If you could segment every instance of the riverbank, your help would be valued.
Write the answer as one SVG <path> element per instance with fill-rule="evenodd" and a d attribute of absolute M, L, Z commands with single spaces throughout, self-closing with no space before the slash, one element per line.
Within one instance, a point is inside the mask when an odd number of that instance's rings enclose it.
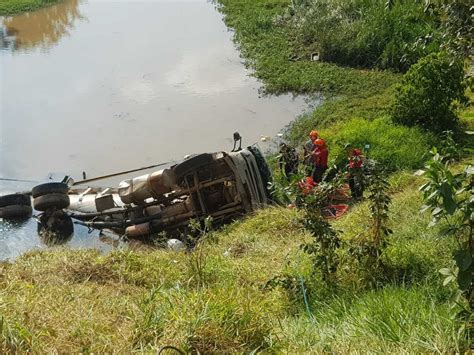
<path fill-rule="evenodd" d="M 392 170 L 388 183 L 388 192 L 392 201 L 388 213 L 387 228 L 392 230 L 380 255 L 384 272 L 373 272 L 359 258 L 368 254 L 356 250 L 360 236 L 373 228 L 369 201 L 355 204 L 344 217 L 331 224 L 341 238 L 341 247 L 337 251 L 338 264 L 332 275 L 335 281 L 332 285 L 324 281 L 316 268 L 317 257 L 303 251 L 302 245 L 315 239 L 305 228 L 301 211 L 280 207 L 266 208 L 216 232 L 206 235 L 199 250 L 192 253 L 178 253 L 162 250 L 117 250 L 105 255 L 90 250 L 76 251 L 65 249 L 27 253 L 12 263 L 0 263 L 0 353 L 28 352 L 100 353 L 105 352 L 155 352 L 163 346 L 172 345 L 186 352 L 204 353 L 221 352 L 346 353 L 350 352 L 403 353 L 461 353 L 470 345 L 460 328 L 456 315 L 460 312 L 455 283 L 443 286 L 444 276 L 437 271 L 452 264 L 452 254 L 456 247 L 453 239 L 442 234 L 442 226 L 427 227 L 433 217 L 428 213 L 419 213 L 423 203 L 419 188 L 427 180 L 412 173 L 424 163 L 431 145 L 439 139 L 422 129 L 393 124 L 389 113 L 395 86 L 401 79 L 401 74 L 379 70 L 357 69 L 305 59 L 303 51 L 295 51 L 286 27 L 278 24 L 291 2 L 282 0 L 221 0 L 227 23 L 235 29 L 237 41 L 248 64 L 265 84 L 267 92 L 321 93 L 326 101 L 311 114 L 296 121 L 287 135 L 294 144 L 302 143 L 310 129 L 317 128 L 330 144 L 331 158 L 337 153 L 341 143 L 371 144 L 370 155 Z M 461 120 L 469 125 L 473 120 L 472 106 L 461 113 Z M 458 171 L 473 163 L 472 156 L 453 166 Z"/>
<path fill-rule="evenodd" d="M 295 146 L 302 144 L 311 130 L 316 129 L 322 131 L 323 138 L 327 141 L 333 157 L 341 153 L 344 143 L 350 142 L 358 146 L 369 145 L 375 149 L 371 151 L 371 157 L 381 162 L 393 171 L 421 167 L 428 156 L 427 152 L 434 145 L 438 145 L 440 140 L 433 135 L 415 126 L 409 127 L 395 124 L 390 117 L 390 111 L 395 98 L 396 88 L 403 76 L 399 68 L 392 64 L 391 70 L 379 68 L 391 66 L 375 62 L 363 69 L 357 60 L 373 49 L 370 43 L 363 43 L 353 50 L 352 63 L 358 63 L 350 67 L 351 57 L 344 66 L 337 63 L 320 61 L 323 54 L 313 41 L 311 29 L 320 25 L 322 33 L 335 21 L 311 17 L 311 12 L 322 11 L 321 16 L 330 16 L 332 4 L 325 12 L 316 6 L 306 10 L 304 1 L 273 0 L 258 1 L 246 0 L 219 0 L 218 8 L 223 13 L 226 24 L 235 30 L 235 40 L 247 65 L 254 70 L 254 75 L 263 82 L 266 92 L 276 94 L 284 92 L 295 94 L 311 93 L 322 95 L 324 102 L 312 112 L 296 119 L 291 125 L 287 133 L 288 140 Z M 427 17 L 420 4 L 394 5 L 393 14 L 384 7 L 383 2 L 374 2 L 366 9 L 376 13 L 371 20 L 381 23 L 359 25 L 353 20 L 353 27 L 362 26 L 359 31 L 366 31 L 368 37 L 376 38 L 375 32 L 389 31 L 380 41 L 379 46 L 387 45 L 381 56 L 396 45 L 415 48 L 416 36 L 433 32 L 433 43 L 425 45 L 427 52 L 436 50 L 438 32 L 433 28 L 434 19 Z M 351 41 L 343 38 L 342 29 L 332 28 L 335 50 L 344 51 Z M 397 39 L 391 31 L 402 23 L 401 18 L 407 19 L 407 23 L 424 23 L 426 28 L 420 25 L 397 28 L 404 38 Z M 405 54 L 413 60 L 424 55 L 424 51 Z M 335 16 L 343 17 L 345 13 L 338 13 L 334 4 Z M 404 54 L 401 47 L 398 52 L 392 56 Z M 472 128 L 472 121 L 465 121 L 468 127 Z M 348 27 L 347 32 L 358 31 Z"/>
<path fill-rule="evenodd" d="M 42 352 L 112 352 L 155 351 L 163 345 L 173 345 L 185 351 L 214 352 L 249 352 L 257 350 L 291 352 L 342 352 L 371 350 L 377 352 L 458 352 L 463 342 L 452 315 L 458 309 L 450 296 L 454 290 L 442 286 L 442 276 L 436 271 L 450 261 L 452 245 L 449 239 L 439 237 L 437 228 L 425 229 L 430 217 L 418 213 L 421 203 L 418 187 L 423 179 L 402 172 L 391 178 L 391 191 L 394 203 L 389 216 L 394 231 L 388 248 L 384 254 L 384 261 L 392 272 L 379 287 L 367 289 L 360 280 L 360 270 L 341 267 L 338 273 L 339 285 L 336 293 L 312 277 L 310 257 L 299 246 L 311 237 L 298 222 L 299 212 L 283 208 L 268 208 L 209 236 L 202 252 L 202 270 L 198 271 L 195 254 L 176 253 L 162 250 L 140 251 L 117 250 L 107 255 L 101 255 L 96 251 L 73 251 L 64 249 L 27 253 L 13 263 L 2 263 L 0 268 L 1 334 L 0 348 L 4 352 L 25 351 Z M 368 205 L 363 203 L 350 211 L 348 215 L 336 223 L 337 229 L 343 231 L 342 238 L 346 240 L 356 237 L 357 231 L 365 225 Z M 282 276 L 290 277 L 295 283 L 270 288 L 268 282 Z"/>
<path fill-rule="evenodd" d="M 18 14 L 24 12 L 32 11 L 37 10 L 41 8 L 55 4 L 62 0 L 2 0 L 0 3 L 0 16 L 8 16 Z"/>

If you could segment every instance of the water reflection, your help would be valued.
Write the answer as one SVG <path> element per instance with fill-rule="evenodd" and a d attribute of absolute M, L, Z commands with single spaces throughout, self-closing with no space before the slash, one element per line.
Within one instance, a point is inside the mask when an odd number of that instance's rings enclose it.
<path fill-rule="evenodd" d="M 15 50 L 26 50 L 39 47 L 43 49 L 47 49 L 57 44 L 61 38 L 69 33 L 68 30 L 73 28 L 74 22 L 79 19 L 84 19 L 78 8 L 80 0 L 67 0 L 55 5 L 33 12 L 29 12 L 19 15 L 5 18 L 0 33 L 0 46 L 2 49 Z"/>
<path fill-rule="evenodd" d="M 85 170 L 90 177 L 181 158 L 187 154 L 232 148 L 232 132 L 241 132 L 244 146 L 259 141 L 262 135 L 275 137 L 280 130 L 307 107 L 303 97 L 277 96 L 259 97 L 260 84 L 245 68 L 219 12 L 206 0 L 160 0 L 133 2 L 93 0 L 66 0 L 59 4 L 36 12 L 3 19 L 4 36 L 0 36 L 0 48 L 20 49 L 12 53 L 8 50 L 0 50 L 0 176 L 40 181 L 51 172 L 61 172 L 79 179 Z M 31 219 L 24 225 L 13 227 L 0 219 L 0 260 L 14 258 L 28 250 L 49 248 L 50 241 L 38 236 L 36 219 Z M 124 244 L 117 236 L 108 237 L 74 224 L 74 236 L 61 239 L 70 248 L 95 248 L 106 251 Z M 0 181 L 0 195 L 21 191 L 27 191 L 33 187 L 25 184 Z M 103 182 L 104 186 L 116 186 L 122 177 Z M 266 150 L 270 144 L 262 142 L 262 148 Z"/>

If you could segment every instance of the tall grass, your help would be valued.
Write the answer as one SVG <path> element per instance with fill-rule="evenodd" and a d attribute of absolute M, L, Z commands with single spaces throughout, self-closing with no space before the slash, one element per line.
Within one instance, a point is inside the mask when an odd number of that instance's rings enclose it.
<path fill-rule="evenodd" d="M 359 295 L 349 295 L 341 297 L 335 297 L 327 302 L 318 302 L 313 305 L 313 320 L 303 317 L 288 317 L 282 322 L 287 349 L 291 352 L 333 352 L 340 353 L 359 352 L 392 353 L 422 353 L 426 352 L 433 353 L 458 352 L 462 337 L 452 316 L 453 312 L 449 305 L 444 304 L 439 300 L 436 288 L 429 285 L 425 285 L 412 288 L 392 287 L 372 291 Z"/>
<path fill-rule="evenodd" d="M 421 2 L 407 1 L 396 1 L 389 7 L 386 0 L 312 0 L 293 7 L 293 14 L 289 22 L 292 27 L 295 40 L 294 46 L 298 55 L 307 56 L 311 53 L 318 52 L 323 60 L 351 66 L 389 68 L 401 71 L 405 71 L 420 58 L 431 52 L 438 50 L 440 42 L 435 18 L 424 11 L 424 6 Z"/>

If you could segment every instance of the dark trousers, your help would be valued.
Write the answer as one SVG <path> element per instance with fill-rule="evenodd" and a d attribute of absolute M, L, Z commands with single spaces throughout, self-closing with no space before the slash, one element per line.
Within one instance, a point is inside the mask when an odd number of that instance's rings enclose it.
<path fill-rule="evenodd" d="M 364 187 L 360 177 L 359 177 L 352 175 L 349 178 L 349 184 L 351 192 L 351 195 L 353 199 L 357 200 L 361 199 L 363 195 Z"/>
<path fill-rule="evenodd" d="M 312 172 L 312 177 L 314 182 L 319 183 L 322 181 L 322 178 L 327 169 L 327 165 L 326 167 L 320 166 L 315 166 L 315 167 Z"/>

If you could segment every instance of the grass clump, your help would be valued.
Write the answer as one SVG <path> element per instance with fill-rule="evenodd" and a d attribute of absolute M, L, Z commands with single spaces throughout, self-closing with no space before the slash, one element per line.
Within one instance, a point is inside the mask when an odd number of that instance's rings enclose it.
<path fill-rule="evenodd" d="M 51 5 L 56 3 L 61 0 L 0 0 L 0 16 L 7 16 L 17 14 L 22 12 L 33 11 L 43 7 Z"/>
<path fill-rule="evenodd" d="M 386 169 L 394 171 L 400 169 L 411 169 L 421 167 L 426 158 L 425 154 L 419 152 L 427 152 L 434 142 L 434 138 L 432 138 L 420 129 L 415 127 L 411 128 L 393 124 L 388 117 L 375 119 L 371 121 L 360 118 L 354 118 L 349 120 L 335 125 L 328 129 L 321 130 L 321 134 L 329 143 L 332 156 L 341 159 L 346 159 L 345 153 L 343 147 L 345 143 L 350 143 L 363 148 L 366 144 L 371 145 L 366 155 L 382 164 Z"/>

